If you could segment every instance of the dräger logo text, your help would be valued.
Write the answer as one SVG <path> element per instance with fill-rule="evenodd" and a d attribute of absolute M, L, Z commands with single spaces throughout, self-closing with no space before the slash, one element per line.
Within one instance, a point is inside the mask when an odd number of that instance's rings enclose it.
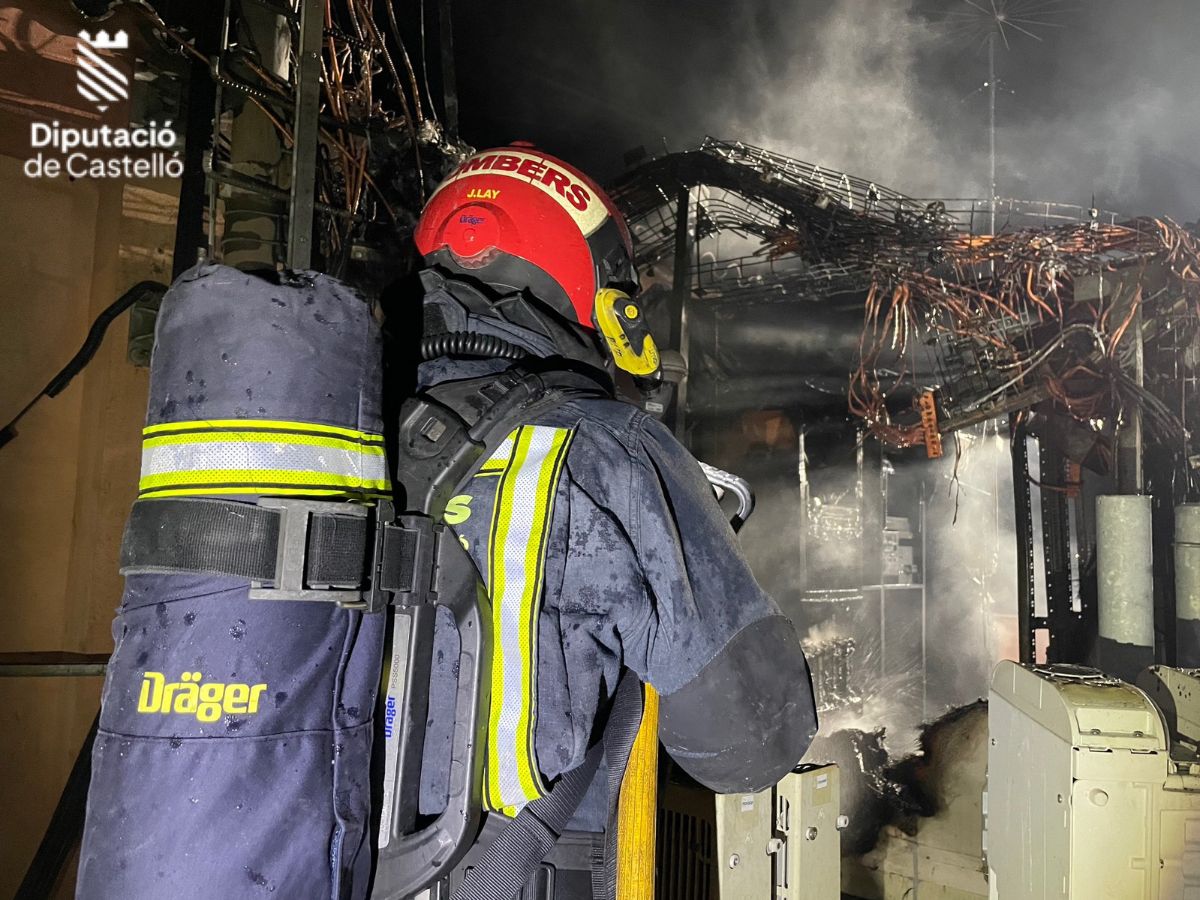
<path fill-rule="evenodd" d="M 261 696 L 267 689 L 267 684 L 201 682 L 201 672 L 183 672 L 180 682 L 167 682 L 164 673 L 146 671 L 140 689 L 137 713 L 181 714 L 195 717 L 200 722 L 215 722 L 223 715 L 252 715 L 258 713 Z"/>
<path fill-rule="evenodd" d="M 395 700 L 392 696 L 388 696 L 385 703 L 384 734 L 385 738 L 391 738 L 394 731 L 394 725 L 397 714 L 397 705 Z"/>

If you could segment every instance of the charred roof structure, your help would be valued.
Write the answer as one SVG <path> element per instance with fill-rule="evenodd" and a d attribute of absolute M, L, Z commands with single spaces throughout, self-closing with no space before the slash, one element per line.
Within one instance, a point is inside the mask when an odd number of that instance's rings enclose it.
<path fill-rule="evenodd" d="M 691 370 L 676 407 L 698 445 L 716 421 L 775 409 L 805 430 L 857 431 L 875 436 L 885 448 L 923 447 L 934 457 L 964 429 L 1006 416 L 1013 454 L 1016 491 L 1022 657 L 1032 660 L 1038 630 L 1050 644 L 1048 659 L 1082 661 L 1092 648 L 1095 608 L 1089 585 L 1096 536 L 1081 497 L 1113 492 L 1155 494 L 1155 566 L 1170 566 L 1171 509 L 1192 497 L 1196 451 L 1189 429 L 1197 414 L 1194 370 L 1200 321 L 1200 246 L 1194 233 L 1166 219 L 1123 219 L 1115 213 L 1054 203 L 1010 200 L 915 199 L 863 179 L 740 143 L 707 139 L 699 148 L 653 159 L 624 174 L 615 187 L 653 290 L 664 292 L 671 334 Z M 1159 651 L 1175 654 L 1173 598 L 1157 593 Z"/>

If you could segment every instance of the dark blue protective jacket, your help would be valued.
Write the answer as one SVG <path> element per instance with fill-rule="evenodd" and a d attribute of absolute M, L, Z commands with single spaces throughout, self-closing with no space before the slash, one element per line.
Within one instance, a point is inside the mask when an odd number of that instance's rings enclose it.
<path fill-rule="evenodd" d="M 570 442 L 558 481 L 545 555 L 544 587 L 537 621 L 536 764 L 548 780 L 581 764 L 624 667 L 662 694 L 660 735 L 672 758 L 696 779 L 720 792 L 757 791 L 775 782 L 799 761 L 816 731 L 816 713 L 807 667 L 792 625 L 758 585 L 700 467 L 664 425 L 631 404 L 613 399 L 582 397 L 527 424 L 570 432 Z M 468 547 L 486 583 L 496 478 L 479 474 L 466 485 L 450 524 Z M 508 367 L 506 362 L 441 359 L 424 365 L 420 374 L 425 385 L 476 377 Z M 427 745 L 422 800 L 426 811 L 438 810 L 446 771 L 438 765 L 450 736 L 438 739 L 436 726 Z M 536 336 L 469 316 L 455 325 L 501 336 L 537 353 Z M 426 299 L 453 322 L 452 299 L 435 293 Z M 575 826 L 603 827 L 592 802 Z M 446 709 L 446 696 L 435 675 L 432 710 Z"/>

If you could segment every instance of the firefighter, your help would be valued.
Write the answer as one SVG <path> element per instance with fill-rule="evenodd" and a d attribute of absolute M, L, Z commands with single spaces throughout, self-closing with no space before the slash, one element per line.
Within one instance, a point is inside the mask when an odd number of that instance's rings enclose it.
<path fill-rule="evenodd" d="M 614 397 L 613 366 L 651 378 L 658 360 L 638 303 L 629 235 L 609 199 L 580 172 L 528 147 L 512 147 L 470 157 L 437 189 L 420 221 L 415 241 L 425 256 L 422 353 L 415 390 L 402 407 L 387 464 L 380 324 L 363 298 L 328 276 L 310 272 L 250 273 L 203 262 L 181 276 L 164 297 L 156 329 L 139 489 L 121 547 L 126 589 L 117 617 L 95 746 L 77 893 L 81 900 L 234 897 L 404 898 L 445 874 L 470 843 L 480 804 L 489 809 L 468 875 L 450 887 L 464 900 L 511 897 L 565 829 L 604 833 L 599 895 L 611 895 L 614 798 L 640 715 L 640 680 L 662 694 L 660 738 L 683 770 L 717 791 L 754 791 L 772 784 L 798 762 L 817 728 L 808 671 L 792 626 L 757 586 L 697 464 L 658 422 Z M 433 640 L 403 666 L 384 660 L 388 619 Z M 381 673 L 390 673 L 381 722 L 375 716 Z M 479 628 L 468 636 L 454 617 L 463 612 Z M 400 669 L 412 689 L 392 695 Z M 457 838 L 427 823 L 459 824 Z M 479 707 L 458 703 L 468 687 Z M 388 765 L 403 742 L 404 765 Z"/>
<path fill-rule="evenodd" d="M 426 360 L 418 371 L 422 389 L 503 372 L 520 356 L 528 366 L 572 371 L 592 380 L 599 390 L 523 423 L 450 502 L 444 519 L 467 549 L 487 590 L 493 638 L 490 713 L 484 792 L 486 808 L 512 816 L 582 764 L 598 740 L 625 672 L 654 687 L 661 695 L 660 739 L 677 764 L 697 781 L 718 792 L 756 792 L 776 782 L 798 763 L 816 732 L 816 714 L 807 666 L 792 624 L 757 584 L 697 462 L 660 422 L 614 396 L 613 365 L 641 379 L 654 376 L 658 353 L 644 325 L 629 233 L 613 202 L 583 172 L 528 145 L 479 152 L 455 169 L 426 204 L 415 238 L 428 267 L 422 275 Z M 437 812 L 446 778 L 444 747 L 431 732 L 426 739 L 421 811 Z M 571 827 L 601 832 L 614 810 L 593 788 Z M 437 716 L 437 683 L 431 689 L 431 721 Z M 608 758 L 602 765 L 623 767 L 624 760 Z"/>

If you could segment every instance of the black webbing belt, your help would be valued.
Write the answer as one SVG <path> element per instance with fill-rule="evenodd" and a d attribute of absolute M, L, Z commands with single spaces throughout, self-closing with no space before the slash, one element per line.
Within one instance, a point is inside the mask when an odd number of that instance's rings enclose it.
<path fill-rule="evenodd" d="M 547 793 L 525 805 L 488 846 L 476 865 L 468 870 L 452 900 L 509 900 L 518 896 L 539 865 L 553 849 L 558 839 L 567 826 L 587 791 L 603 754 L 603 744 L 597 744 L 588 752 L 583 763 L 557 781 Z"/>
<path fill-rule="evenodd" d="M 165 498 L 135 502 L 126 527 L 121 553 L 121 573 L 201 573 L 230 575 L 251 581 L 250 599 L 283 599 L 333 602 L 348 608 L 382 611 L 392 594 L 404 595 L 428 587 L 433 542 L 432 521 L 425 516 L 404 516 L 394 523 L 391 503 L 381 500 L 374 508 L 343 502 L 264 498 L 255 505 L 213 499 Z"/>
<path fill-rule="evenodd" d="M 620 787 L 642 718 L 643 704 L 641 685 L 636 676 L 627 670 L 619 681 L 601 741 L 590 750 L 581 765 L 563 775 L 546 794 L 525 805 L 488 847 L 477 864 L 467 871 L 452 900 L 510 900 L 517 897 L 554 846 L 581 803 L 603 756 L 607 764 L 608 817 L 605 833 L 597 836 L 592 863 L 592 900 L 614 900 L 616 891 L 616 824 Z"/>

